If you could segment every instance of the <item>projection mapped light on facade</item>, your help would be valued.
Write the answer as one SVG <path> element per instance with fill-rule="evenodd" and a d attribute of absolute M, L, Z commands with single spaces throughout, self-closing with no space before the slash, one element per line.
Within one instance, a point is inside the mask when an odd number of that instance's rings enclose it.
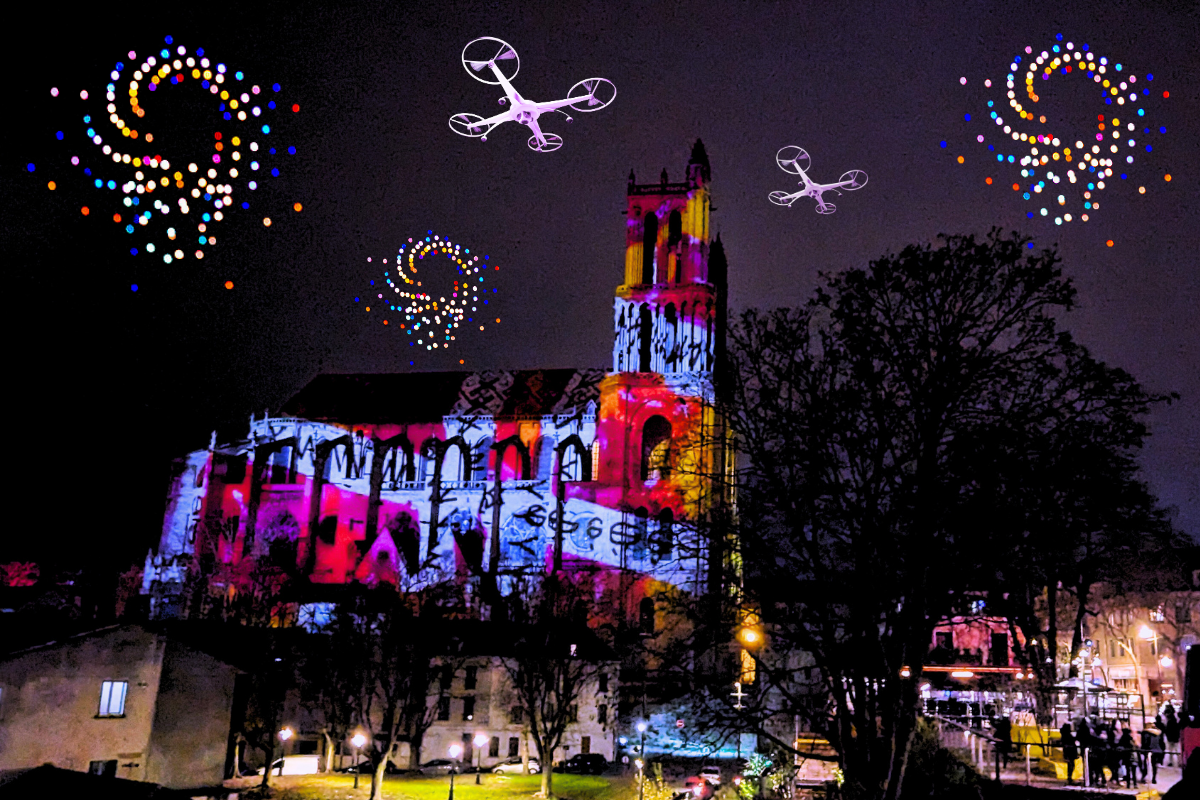
<path fill-rule="evenodd" d="M 232 214 L 269 203 L 258 201 L 268 183 L 278 179 L 297 149 L 279 140 L 277 117 L 284 115 L 280 84 L 261 85 L 209 58 L 202 47 L 190 51 L 167 35 L 164 48 L 140 58 L 133 50 L 109 72 L 104 107 L 81 90 L 78 107 L 65 95 L 55 102 L 71 105 L 70 112 L 80 114 L 53 134 L 70 152 L 66 158 L 92 195 L 91 204 L 133 239 L 131 255 L 148 254 L 167 263 L 191 257 L 199 259 L 217 243 L 216 225 Z M 190 140 L 195 129 L 207 130 L 204 143 Z"/>
<path fill-rule="evenodd" d="M 962 165 L 969 159 L 964 155 L 970 147 L 986 148 L 981 161 L 1006 174 L 995 183 L 1008 188 L 1025 204 L 1027 218 L 1041 217 L 1058 225 L 1075 221 L 1088 222 L 1100 208 L 1100 193 L 1129 178 L 1135 169 L 1145 169 L 1156 156 L 1155 140 L 1167 133 L 1166 125 L 1151 123 L 1156 105 L 1169 97 L 1169 92 L 1150 88 L 1154 75 L 1134 75 L 1125 64 L 1095 54 L 1087 44 L 1064 43 L 1060 33 L 1049 49 L 1036 53 L 1031 45 L 1011 60 L 1003 81 L 983 80 L 984 92 L 973 92 L 969 112 L 964 114 L 964 142 L 950 147 L 944 139 L 940 144 Z M 1059 84 L 1068 92 L 1085 92 L 1096 104 L 1080 124 L 1066 122 L 1065 98 L 1038 113 L 1034 111 Z M 1136 191 L 1145 195 L 1145 182 Z M 985 185 L 994 183 L 988 174 Z"/>
<path fill-rule="evenodd" d="M 366 295 L 354 297 L 354 302 L 361 305 L 384 325 L 402 330 L 409 336 L 411 345 L 429 350 L 450 347 L 460 334 L 476 329 L 483 332 L 490 321 L 501 322 L 494 314 L 496 289 L 487 285 L 487 278 L 501 268 L 490 262 L 490 256 L 475 253 L 461 244 L 428 231 L 425 237 L 411 237 L 401 245 L 391 264 L 387 258 L 381 261 L 382 277 L 371 279 Z"/>
<path fill-rule="evenodd" d="M 807 197 L 816 200 L 816 212 L 820 214 L 830 214 L 837 210 L 835 205 L 824 200 L 824 193 L 830 191 L 841 194 L 842 190 L 853 191 L 862 188 L 867 182 L 867 174 L 860 170 L 851 170 L 844 173 L 837 182 L 829 184 L 817 184 L 806 175 L 812 161 L 806 151 L 796 146 L 786 146 L 778 151 L 776 159 L 780 168 L 789 173 L 800 175 L 802 180 L 798 183 L 803 187 L 799 192 L 791 193 L 777 191 L 770 193 L 769 198 L 773 204 L 790 207 L 797 199 Z"/>
<path fill-rule="evenodd" d="M 709 235 L 709 166 L 702 146 L 697 143 L 684 181 L 628 185 L 625 264 L 615 267 L 614 341 L 612 368 L 502 370 L 318 376 L 273 417 L 253 419 L 245 438 L 212 444 L 179 460 L 161 539 L 146 567 L 143 588 L 158 616 L 186 612 L 197 568 L 212 568 L 211 592 L 231 591 L 258 563 L 291 563 L 312 584 L 391 583 L 405 587 L 458 586 L 478 601 L 490 586 L 507 593 L 527 575 L 561 570 L 593 585 L 605 609 L 650 633 L 655 625 L 654 597 L 668 585 L 703 591 L 709 579 L 710 543 L 701 522 L 725 501 L 716 472 L 732 462 L 725 457 L 723 428 L 714 408 L 713 372 L 724 348 L 726 271 L 723 249 Z M 493 270 L 483 255 L 431 232 L 404 244 L 398 260 L 371 259 L 386 274 L 358 301 L 378 315 L 384 297 L 395 329 L 414 303 L 443 311 L 441 296 L 482 313 L 484 295 L 463 285 Z M 459 280 L 459 297 L 442 287 L 435 296 L 429 282 L 444 275 L 447 287 Z M 444 316 L 436 333 L 446 335 Z"/>
<path fill-rule="evenodd" d="M 603 78 L 589 78 L 576 83 L 570 90 L 566 99 L 542 102 L 531 101 L 521 96 L 511 84 L 519 69 L 520 61 L 514 49 L 504 41 L 491 37 L 482 37 L 468 43 L 462 52 L 462 63 L 468 74 L 485 84 L 502 86 L 505 96 L 498 99 L 499 105 L 508 106 L 506 111 L 486 119 L 477 114 L 463 113 L 453 115 L 449 121 L 450 128 L 457 134 L 485 141 L 492 128 L 509 121 L 514 121 L 528 127 L 533 134 L 528 141 L 528 146 L 536 152 L 550 152 L 562 146 L 563 139 L 556 134 L 542 132 L 538 120 L 542 115 L 550 112 L 563 114 L 567 123 L 574 119 L 563 110 L 567 107 L 585 114 L 606 108 L 615 98 L 617 92 L 612 82 Z M 491 73 L 492 78 L 487 77 L 485 70 Z"/>

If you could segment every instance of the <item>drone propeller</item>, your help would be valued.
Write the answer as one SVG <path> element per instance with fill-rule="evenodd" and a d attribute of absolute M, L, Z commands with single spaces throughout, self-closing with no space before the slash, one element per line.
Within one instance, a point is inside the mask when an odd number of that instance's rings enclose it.
<path fill-rule="evenodd" d="M 490 62 L 484 61 L 469 61 L 468 64 L 473 70 L 477 72 L 481 71 L 484 67 L 488 66 Z"/>

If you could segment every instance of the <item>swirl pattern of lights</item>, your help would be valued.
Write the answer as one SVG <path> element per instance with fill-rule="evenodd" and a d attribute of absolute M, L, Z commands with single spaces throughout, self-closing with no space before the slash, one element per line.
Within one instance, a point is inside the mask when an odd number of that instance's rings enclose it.
<path fill-rule="evenodd" d="M 150 253 L 168 263 L 191 256 L 200 260 L 217 241 L 212 227 L 237 209 L 250 211 L 250 199 L 263 181 L 279 177 L 286 155 L 295 155 L 296 147 L 275 143 L 271 123 L 282 110 L 279 83 L 264 87 L 250 82 L 243 73 L 211 60 L 200 47 L 191 53 L 167 35 L 164 48 L 139 60 L 135 50 L 128 53 L 129 62 L 116 62 L 105 90 L 106 112 L 91 111 L 82 116 L 78 134 L 56 131 L 56 138 L 73 149 L 69 164 L 80 169 L 98 198 L 79 210 L 86 216 L 98 207 L 112 206 L 102 213 L 134 238 L 130 254 Z M 195 84 L 218 114 L 205 155 L 188 163 L 176 163 L 158 152 L 154 133 L 142 125 L 148 97 L 166 87 Z M 78 94 L 86 104 L 91 98 L 85 89 Z M 89 148 L 73 151 L 85 137 Z M 52 180 L 47 186 L 53 191 L 58 186 Z M 50 94 L 60 97 L 58 86 Z M 269 216 L 262 223 L 270 227 Z"/>
<path fill-rule="evenodd" d="M 475 253 L 462 245 L 428 231 L 425 237 L 412 237 L 400 246 L 391 264 L 387 258 L 381 259 L 385 269 L 381 278 L 371 279 L 369 292 L 365 296 L 355 297 L 353 302 L 364 304 L 366 312 L 382 316 L 382 324 L 388 326 L 394 324 L 410 338 L 409 345 L 431 350 L 448 347 L 463 333 L 476 327 L 482 332 L 491 320 L 500 323 L 500 317 L 491 317 L 487 307 L 497 290 L 485 285 L 485 275 L 500 268 L 489 263 L 489 256 Z M 444 257 L 454 269 L 452 275 L 439 265 Z"/>
<path fill-rule="evenodd" d="M 987 148 L 987 159 L 1013 171 L 1011 190 L 1036 208 L 1025 215 L 1052 218 L 1057 226 L 1075 220 L 1086 222 L 1100 208 L 1099 193 L 1113 186 L 1116 179 L 1127 181 L 1136 161 L 1143 161 L 1155 150 L 1151 138 L 1166 133 L 1166 126 L 1151 125 L 1146 113 L 1155 100 L 1169 98 L 1169 91 L 1152 91 L 1147 84 L 1155 80 L 1152 73 L 1140 78 L 1120 63 L 1094 54 L 1086 43 L 1078 47 L 1058 34 L 1051 48 L 1035 54 L 1032 45 L 1011 61 L 1004 83 L 1006 96 L 987 100 L 983 113 L 965 114 L 965 122 L 982 125 L 983 132 L 970 131 L 976 144 Z M 1071 77 L 1094 83 L 1104 107 L 1086 133 L 1073 134 L 1052 130 L 1045 115 L 1036 115 L 1032 110 L 1041 99 L 1036 82 Z M 989 78 L 983 82 L 986 89 L 1000 90 Z M 956 162 L 963 165 L 967 157 L 958 153 Z M 1139 194 L 1147 194 L 1145 184 L 1138 187 Z M 1170 173 L 1163 173 L 1162 180 L 1170 183 Z M 968 78 L 962 76 L 958 81 L 965 86 Z M 984 183 L 994 184 L 989 174 Z"/>

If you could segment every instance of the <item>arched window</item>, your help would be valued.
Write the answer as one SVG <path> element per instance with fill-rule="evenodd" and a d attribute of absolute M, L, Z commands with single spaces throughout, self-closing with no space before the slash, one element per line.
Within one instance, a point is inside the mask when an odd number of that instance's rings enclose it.
<path fill-rule="evenodd" d="M 420 480 L 427 485 L 433 481 L 436 469 L 437 443 L 436 439 L 430 438 L 423 443 L 420 450 Z"/>
<path fill-rule="evenodd" d="M 648 212 L 644 218 L 644 235 L 643 250 L 642 283 L 652 283 L 656 282 L 654 273 L 656 248 L 658 235 L 658 220 L 655 212 Z"/>
<path fill-rule="evenodd" d="M 670 422 L 660 415 L 654 415 L 647 420 L 643 428 L 641 476 L 643 480 L 670 478 L 670 448 L 672 433 Z"/>
<path fill-rule="evenodd" d="M 678 320 L 675 305 L 671 303 L 666 306 L 664 315 L 667 338 L 664 349 L 665 351 L 665 361 L 667 366 L 673 364 L 677 359 L 677 354 L 678 346 L 677 342 L 678 328 Z"/>
<path fill-rule="evenodd" d="M 265 483 L 276 484 L 289 484 L 295 482 L 297 470 L 294 455 L 296 450 L 289 445 L 280 448 L 271 453 L 269 457 Z"/>
<path fill-rule="evenodd" d="M 549 480 L 554 469 L 555 451 L 555 442 L 551 437 L 541 436 L 535 444 L 536 470 L 536 479 L 541 480 Z"/>
<path fill-rule="evenodd" d="M 677 248 L 682 239 L 682 220 L 680 211 L 676 209 L 669 214 L 668 225 L 668 237 L 667 246 L 672 266 L 672 275 L 667 276 L 669 281 L 682 282 L 682 265 Z"/>
<path fill-rule="evenodd" d="M 414 479 L 412 475 L 414 471 L 412 467 L 410 454 L 401 445 L 396 447 L 388 448 L 384 455 L 383 478 L 383 484 L 394 489 L 398 483 L 403 483 Z"/>
<path fill-rule="evenodd" d="M 487 480 L 490 472 L 489 468 L 494 440 L 490 437 L 484 437 L 473 447 L 471 468 L 468 472 L 468 481 L 483 482 Z"/>
<path fill-rule="evenodd" d="M 656 622 L 655 603 L 653 598 L 649 597 L 644 597 L 639 604 L 639 628 L 642 633 L 646 635 L 654 635 L 656 628 Z"/>
<path fill-rule="evenodd" d="M 639 372 L 651 372 L 652 319 L 652 313 L 648 305 L 642 305 L 639 317 Z"/>

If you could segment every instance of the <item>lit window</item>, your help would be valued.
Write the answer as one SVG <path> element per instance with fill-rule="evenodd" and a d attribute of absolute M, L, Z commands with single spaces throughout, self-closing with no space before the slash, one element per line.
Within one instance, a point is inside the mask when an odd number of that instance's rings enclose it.
<path fill-rule="evenodd" d="M 124 716 L 125 701 L 128 683 L 124 681 L 102 681 L 98 717 L 120 717 Z"/>

